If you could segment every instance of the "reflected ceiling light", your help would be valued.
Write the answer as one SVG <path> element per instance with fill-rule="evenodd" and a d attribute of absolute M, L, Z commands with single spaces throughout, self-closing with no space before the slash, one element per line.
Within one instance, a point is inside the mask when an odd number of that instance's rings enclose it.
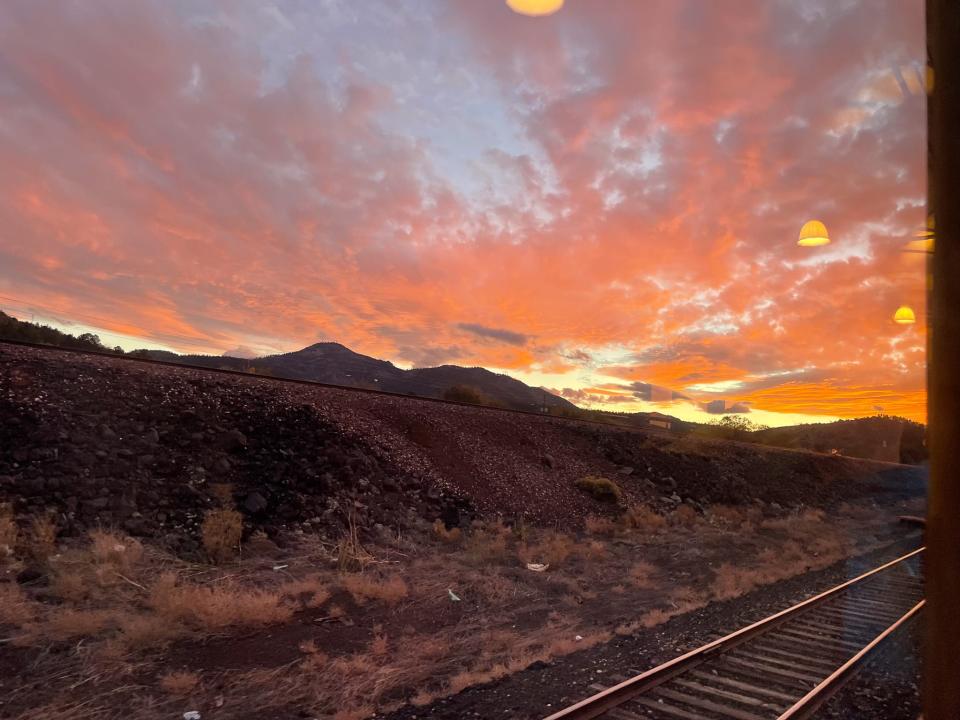
<path fill-rule="evenodd" d="M 898 324 L 914 324 L 916 320 L 915 312 L 908 306 L 901 306 L 896 311 L 893 318 L 894 322 Z"/>
<path fill-rule="evenodd" d="M 915 239 L 910 241 L 904 246 L 903 251 L 910 253 L 916 253 L 929 254 L 933 252 L 935 240 L 932 234 L 928 236 L 919 236 Z"/>
<path fill-rule="evenodd" d="M 506 4 L 514 11 L 520 14 L 531 16 L 545 16 L 556 12 L 562 8 L 565 0 L 506 0 Z"/>
<path fill-rule="evenodd" d="M 934 250 L 935 234 L 935 217 L 931 214 L 927 216 L 926 227 L 914 231 L 913 236 L 915 239 L 908 242 L 904 248 L 904 252 L 921 253 L 931 254 Z"/>
<path fill-rule="evenodd" d="M 803 225 L 799 234 L 798 245 L 806 247 L 812 247 L 825 245 L 830 243 L 830 239 L 826 227 L 822 222 L 815 220 L 810 220 Z"/>

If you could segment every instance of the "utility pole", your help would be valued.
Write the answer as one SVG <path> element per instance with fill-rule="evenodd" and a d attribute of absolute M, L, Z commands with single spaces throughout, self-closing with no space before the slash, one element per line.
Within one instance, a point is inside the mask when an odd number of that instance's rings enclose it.
<path fill-rule="evenodd" d="M 960 185 L 960 2 L 954 0 L 926 0 L 926 20 L 928 72 L 928 211 L 933 217 L 934 247 L 928 280 L 928 428 L 930 463 L 925 569 L 927 603 L 924 610 L 923 667 L 923 711 L 925 720 L 955 720 L 960 717 L 960 544 L 960 406 L 960 224 L 960 204 L 955 197 Z"/>

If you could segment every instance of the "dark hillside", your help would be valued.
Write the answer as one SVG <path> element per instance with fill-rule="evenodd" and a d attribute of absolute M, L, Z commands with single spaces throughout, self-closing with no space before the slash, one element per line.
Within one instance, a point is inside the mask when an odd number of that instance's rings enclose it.
<path fill-rule="evenodd" d="M 903 418 L 888 416 L 876 416 L 821 424 L 809 424 L 765 429 L 753 433 L 751 440 L 780 447 L 805 449 L 826 453 L 836 453 L 849 456 L 918 465 L 929 457 L 925 442 L 925 426 Z"/>
<path fill-rule="evenodd" d="M 250 523 L 275 536 L 305 530 L 338 537 L 350 513 L 365 530 L 389 532 L 441 518 L 454 525 L 476 515 L 518 517 L 543 525 L 579 528 L 587 515 L 612 512 L 610 506 L 579 491 L 574 483 L 588 474 L 615 478 L 628 504 L 644 504 L 665 513 L 683 502 L 698 510 L 712 503 L 760 504 L 776 514 L 805 506 L 828 507 L 849 499 L 881 502 L 923 495 L 926 476 L 917 468 L 745 444 L 639 432 L 544 416 L 502 413 L 490 409 L 284 383 L 265 378 L 211 374 L 197 369 L 149 365 L 120 359 L 0 345 L 0 396 L 3 400 L 0 440 L 0 503 L 13 502 L 18 516 L 52 510 L 65 533 L 110 524 L 188 549 L 195 541 L 199 520 L 225 490 Z"/>

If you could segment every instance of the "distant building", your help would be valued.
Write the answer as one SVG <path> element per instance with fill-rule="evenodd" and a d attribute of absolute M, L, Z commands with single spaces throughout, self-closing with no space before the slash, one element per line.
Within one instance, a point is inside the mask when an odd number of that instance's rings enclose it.
<path fill-rule="evenodd" d="M 673 420 L 671 417 L 655 412 L 647 414 L 647 421 L 649 426 L 656 427 L 668 430 L 672 430 Z"/>

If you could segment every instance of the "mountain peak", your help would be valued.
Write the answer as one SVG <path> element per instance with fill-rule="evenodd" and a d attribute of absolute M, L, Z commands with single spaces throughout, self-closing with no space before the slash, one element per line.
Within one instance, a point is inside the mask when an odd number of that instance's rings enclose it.
<path fill-rule="evenodd" d="M 294 351 L 290 354 L 312 352 L 328 352 L 330 351 L 341 352 L 345 351 L 350 353 L 357 354 L 349 348 L 339 343 L 333 342 L 318 342 L 298 350 Z"/>

